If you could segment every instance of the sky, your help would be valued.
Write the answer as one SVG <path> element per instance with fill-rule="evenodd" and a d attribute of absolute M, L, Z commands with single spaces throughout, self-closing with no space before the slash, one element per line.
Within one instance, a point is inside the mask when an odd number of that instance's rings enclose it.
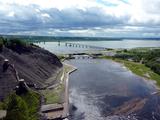
<path fill-rule="evenodd" d="M 160 0 L 0 0 L 0 34 L 19 35 L 29 35 L 52 36 L 72 36 L 72 37 L 76 36 L 85 37 L 85 36 L 92 37 L 160 37 Z"/>

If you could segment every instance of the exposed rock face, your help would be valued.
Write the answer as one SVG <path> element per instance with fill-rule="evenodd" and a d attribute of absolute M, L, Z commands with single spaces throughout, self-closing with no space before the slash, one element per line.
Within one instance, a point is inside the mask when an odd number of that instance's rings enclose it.
<path fill-rule="evenodd" d="M 58 70 L 62 67 L 62 63 L 60 61 L 57 57 L 57 56 L 41 48 L 34 46 L 30 45 L 26 47 L 24 53 L 23 51 L 20 53 L 9 48 L 4 47 L 2 52 L 0 52 L 0 99 L 4 98 L 7 95 L 16 87 L 17 83 L 17 82 L 14 71 L 12 67 L 9 67 L 6 72 L 3 72 L 3 67 L 4 59 L 8 59 L 10 64 L 13 64 L 16 70 L 18 71 L 19 77 L 23 79 L 28 83 L 36 84 L 38 87 L 42 87 L 46 86 L 45 80 L 52 76 L 50 75 L 56 74 Z"/>

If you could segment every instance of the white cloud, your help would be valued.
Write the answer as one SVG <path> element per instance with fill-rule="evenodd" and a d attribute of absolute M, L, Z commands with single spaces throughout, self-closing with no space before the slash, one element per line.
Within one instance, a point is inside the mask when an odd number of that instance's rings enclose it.
<path fill-rule="evenodd" d="M 132 18 L 131 18 L 130 22 L 134 24 L 140 23 L 141 24 L 160 24 L 160 0 L 130 0 L 130 4 L 132 5 L 131 8 L 131 14 Z"/>
<path fill-rule="evenodd" d="M 158 36 L 157 30 L 160 30 L 160 0 L 0 0 L 1 7 L 0 8 L 0 33 L 13 33 L 13 29 L 16 34 L 27 34 L 31 33 L 38 34 L 51 34 L 55 35 L 56 34 L 63 35 L 61 34 L 67 35 L 65 34 L 74 35 L 82 35 L 86 34 L 93 36 L 101 35 L 106 36 L 111 34 L 116 35 L 120 33 L 120 32 L 125 35 L 134 32 L 134 35 L 142 33 L 146 36 L 147 32 L 151 36 Z M 45 32 L 43 31 L 48 30 Z"/>
<path fill-rule="evenodd" d="M 11 11 L 12 12 L 9 12 L 8 16 L 10 17 L 14 17 L 15 16 L 15 12 Z"/>

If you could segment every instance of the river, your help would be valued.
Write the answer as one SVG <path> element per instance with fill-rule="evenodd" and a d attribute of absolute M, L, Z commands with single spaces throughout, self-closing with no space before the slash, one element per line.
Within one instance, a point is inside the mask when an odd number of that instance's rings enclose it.
<path fill-rule="evenodd" d="M 159 95 L 152 95 L 156 90 L 155 86 L 150 82 L 147 81 L 140 77 L 135 75 L 120 64 L 110 60 L 96 59 L 75 59 L 66 62 L 70 64 L 75 66 L 79 69 L 70 75 L 69 85 L 69 89 L 70 95 L 69 94 L 70 108 L 70 113 L 71 115 L 70 120 L 153 120 L 159 120 L 160 118 L 158 111 L 157 106 L 159 106 Z M 129 106 L 131 107 L 124 110 L 120 110 Z M 130 111 L 135 111 L 131 114 Z M 120 113 L 116 116 L 115 113 Z"/>
<path fill-rule="evenodd" d="M 89 59 L 75 59 L 67 61 L 66 62 L 78 68 L 78 70 L 74 72 L 70 75 L 69 82 L 69 90 L 70 112 L 70 120 L 160 120 L 160 98 L 158 94 L 152 94 L 158 91 L 152 81 L 145 80 L 142 78 L 134 74 L 127 69 L 122 65 L 118 63 L 114 62 L 110 60 L 98 59 Z M 124 40 L 120 41 L 72 41 L 72 43 L 76 43 L 80 44 L 91 45 L 109 48 L 124 48 L 147 47 L 160 47 L 160 41 L 152 40 Z M 65 42 L 57 43 L 59 42 L 47 42 L 35 43 L 38 45 L 54 53 L 59 54 L 71 53 L 88 51 L 92 51 L 94 49 L 87 48 L 71 47 L 65 46 Z"/>
<path fill-rule="evenodd" d="M 75 41 L 77 40 L 71 41 L 65 41 L 61 40 L 60 45 L 59 43 L 54 41 L 46 42 L 42 42 L 34 43 L 41 47 L 46 49 L 56 54 L 61 54 L 72 53 L 83 52 L 96 50 L 88 47 L 87 48 L 79 47 L 78 46 L 76 47 L 71 46 L 71 47 L 65 45 L 66 42 L 78 44 L 85 45 L 96 46 L 98 47 L 111 48 L 115 49 L 120 48 L 128 48 L 145 47 L 160 47 L 160 40 L 113 40 L 107 41 L 109 40 L 103 41 L 92 41 L 92 39 L 91 39 L 87 41 Z"/>

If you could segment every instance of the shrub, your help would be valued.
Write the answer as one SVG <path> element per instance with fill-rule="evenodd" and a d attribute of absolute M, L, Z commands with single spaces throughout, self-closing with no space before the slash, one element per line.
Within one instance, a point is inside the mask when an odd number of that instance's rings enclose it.
<path fill-rule="evenodd" d="M 8 97 L 7 97 L 3 103 L 0 103 L 0 108 L 2 109 L 6 109 L 7 111 L 7 115 L 5 119 L 6 120 L 38 120 L 38 111 L 40 103 L 40 96 L 39 94 L 32 91 L 29 91 L 29 92 L 20 96 L 19 96 L 14 93 L 13 93 Z"/>
<path fill-rule="evenodd" d="M 30 91 L 26 94 L 21 96 L 21 97 L 26 103 L 28 107 L 29 117 L 30 115 L 30 120 L 37 120 L 38 116 L 37 110 L 38 112 L 38 107 L 40 104 L 40 95 L 37 93 Z"/>
<path fill-rule="evenodd" d="M 24 41 L 16 38 L 12 39 L 11 39 L 8 41 L 10 46 L 19 46 L 24 47 L 28 44 Z"/>
<path fill-rule="evenodd" d="M 30 51 L 30 49 L 26 46 L 30 45 L 25 41 L 15 38 L 13 39 L 11 39 L 7 40 L 7 44 L 5 46 L 10 49 L 20 54 L 23 53 L 31 52 Z"/>
<path fill-rule="evenodd" d="M 15 94 L 13 94 L 9 96 L 7 107 L 7 115 L 5 119 L 6 120 L 28 120 L 29 117 L 29 113 L 27 105 L 25 101 L 20 97 Z"/>

